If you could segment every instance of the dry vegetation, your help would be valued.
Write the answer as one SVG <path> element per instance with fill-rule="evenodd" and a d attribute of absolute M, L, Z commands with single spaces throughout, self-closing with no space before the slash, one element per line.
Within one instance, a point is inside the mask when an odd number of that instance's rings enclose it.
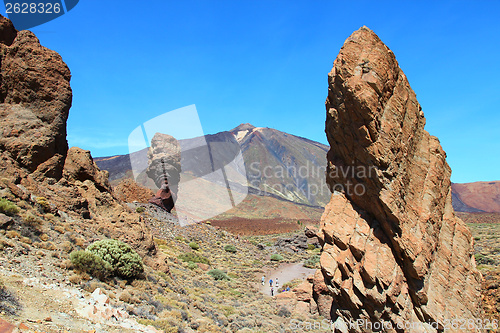
<path fill-rule="evenodd" d="M 319 227 L 319 222 L 310 220 L 282 219 L 277 218 L 257 219 L 252 219 L 240 218 L 234 217 L 236 218 L 218 219 L 211 219 L 210 222 L 212 226 L 216 226 L 237 235 L 243 235 L 247 236 L 252 235 L 268 235 L 292 232 L 302 230 L 305 225 Z"/>
<path fill-rule="evenodd" d="M 13 214 L 13 224 L 0 231 L 0 278 L 6 282 L 0 289 L 3 313 L 0 317 L 16 324 L 25 323 L 41 332 L 88 331 L 93 327 L 81 323 L 64 293 L 52 291 L 48 294 L 37 294 L 38 290 L 26 285 L 26 281 L 35 281 L 45 291 L 55 282 L 58 288 L 80 289 L 84 293 L 90 293 L 100 287 L 109 298 L 112 306 L 124 310 L 138 322 L 144 325 L 151 325 L 164 332 L 203 332 L 286 331 L 291 319 L 323 320 L 317 316 L 293 315 L 277 307 L 274 299 L 262 295 L 259 291 L 260 277 L 266 269 L 277 268 L 281 263 L 270 260 L 273 254 L 280 254 L 285 262 L 303 262 L 318 253 L 318 248 L 293 253 L 274 246 L 274 242 L 280 237 L 290 237 L 297 233 L 303 233 L 303 226 L 293 222 L 294 233 L 246 237 L 237 236 L 211 225 L 203 224 L 181 227 L 157 217 L 147 207 L 142 214 L 151 227 L 159 250 L 165 253 L 170 270 L 168 274 L 162 273 L 145 266 L 145 272 L 137 279 L 127 279 L 117 276 L 101 280 L 73 267 L 68 257 L 74 251 L 83 250 L 97 239 L 83 224 L 72 224 L 70 219 L 45 212 L 43 205 L 36 201 L 26 202 L 11 198 L 19 211 Z M 110 332 L 130 332 L 123 329 L 106 328 Z M 45 321 L 45 318 L 67 318 L 63 320 Z M 219 272 L 228 277 L 216 281 Z"/>
<path fill-rule="evenodd" d="M 483 308 L 485 312 L 485 317 L 491 320 L 496 319 L 500 321 L 500 223 L 500 213 L 458 213 L 459 217 L 467 223 L 473 235 L 475 244 L 475 256 L 476 262 L 480 271 L 483 276 L 482 288 Z"/>

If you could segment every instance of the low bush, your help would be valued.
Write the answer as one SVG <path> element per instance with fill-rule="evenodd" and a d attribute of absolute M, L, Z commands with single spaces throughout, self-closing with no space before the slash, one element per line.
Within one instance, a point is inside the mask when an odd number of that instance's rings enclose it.
<path fill-rule="evenodd" d="M 316 247 L 314 244 L 308 244 L 308 250 L 314 250 Z"/>
<path fill-rule="evenodd" d="M 193 250 L 197 250 L 199 249 L 199 245 L 195 242 L 191 242 L 188 244 Z"/>
<path fill-rule="evenodd" d="M 318 255 L 313 255 L 313 256 L 306 260 L 303 265 L 305 267 L 313 269 L 315 268 L 319 268 L 320 256 Z"/>
<path fill-rule="evenodd" d="M 210 261 L 206 258 L 196 253 L 190 252 L 188 253 L 184 253 L 179 255 L 178 258 L 183 261 L 186 262 L 201 263 L 210 265 Z"/>
<path fill-rule="evenodd" d="M 49 212 L 51 208 L 49 203 L 47 199 L 44 197 L 37 197 L 35 200 L 36 203 L 41 207 L 44 212 Z"/>
<path fill-rule="evenodd" d="M 138 207 L 134 210 L 138 213 L 143 213 L 145 210 L 145 208 L 143 207 Z"/>
<path fill-rule="evenodd" d="M 281 306 L 277 313 L 278 316 L 286 318 L 291 316 L 291 312 L 290 311 L 287 307 L 283 306 Z"/>
<path fill-rule="evenodd" d="M 282 261 L 284 259 L 282 255 L 278 254 L 273 254 L 272 256 L 271 254 L 270 260 L 273 261 Z"/>
<path fill-rule="evenodd" d="M 113 267 L 107 262 L 97 255 L 88 251 L 75 251 L 70 254 L 70 259 L 72 263 L 77 269 L 81 271 L 92 275 L 102 280 L 105 279 L 113 274 Z"/>
<path fill-rule="evenodd" d="M 130 246 L 120 241 L 112 239 L 106 239 L 96 242 L 87 247 L 86 251 L 88 251 L 100 257 L 107 262 L 113 267 L 114 274 L 126 278 L 132 278 L 142 273 L 144 270 L 141 258 Z"/>
<path fill-rule="evenodd" d="M 25 224 L 29 225 L 33 227 L 38 227 L 42 225 L 43 224 L 43 220 L 37 216 L 32 213 L 25 213 L 22 217 Z"/>
<path fill-rule="evenodd" d="M 209 271 L 208 272 L 207 274 L 211 276 L 216 280 L 230 280 L 226 273 L 219 269 L 213 269 Z"/>
<path fill-rule="evenodd" d="M 225 246 L 224 249 L 227 252 L 236 253 L 237 251 L 236 247 L 233 245 L 229 244 Z"/>
<path fill-rule="evenodd" d="M 198 269 L 198 265 L 195 263 L 191 261 L 189 262 L 188 263 L 188 268 L 192 270 L 196 269 L 197 267 Z"/>
<path fill-rule="evenodd" d="M 11 216 L 16 214 L 19 213 L 19 206 L 18 208 L 15 204 L 8 200 L 3 198 L 0 198 L 0 213 L 2 213 Z"/>

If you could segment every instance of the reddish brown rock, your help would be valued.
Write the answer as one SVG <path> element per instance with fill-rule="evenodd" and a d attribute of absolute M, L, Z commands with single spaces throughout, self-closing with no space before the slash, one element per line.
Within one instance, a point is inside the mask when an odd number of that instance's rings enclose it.
<path fill-rule="evenodd" d="M 75 147 L 69 149 L 64 165 L 63 175 L 66 179 L 74 181 L 77 180 L 81 182 L 88 180 L 94 183 L 97 188 L 102 191 L 106 191 L 110 192 L 111 188 L 108 181 L 108 177 L 109 173 L 106 171 L 101 171 L 97 166 L 93 160 L 90 151 Z"/>
<path fill-rule="evenodd" d="M 333 194 L 322 218 L 320 239 L 325 242 L 321 259 L 322 277 L 315 277 L 314 294 L 321 313 L 325 313 L 324 301 L 319 301 L 319 295 L 328 295 L 333 301 L 331 305 L 332 320 L 340 322 L 362 319 L 391 321 L 394 325 L 403 322 L 442 322 L 447 319 L 471 319 L 479 317 L 480 276 L 475 266 L 471 234 L 464 223 L 455 216 L 451 203 L 450 168 L 446 162 L 446 156 L 437 139 L 424 130 L 425 118 L 415 95 L 393 54 L 370 29 L 363 27 L 349 37 L 342 48 L 328 77 L 329 89 L 326 104 L 327 115 L 326 132 L 331 148 L 328 154 L 327 182 Z M 428 332 L 437 331 L 425 323 Z"/>
<path fill-rule="evenodd" d="M 34 202 L 35 197 L 45 197 L 53 212 L 70 222 L 75 232 L 85 232 L 86 238 L 112 238 L 121 240 L 129 244 L 144 258 L 144 262 L 155 269 L 168 272 L 165 255 L 158 253 L 150 230 L 141 216 L 131 210 L 115 198 L 108 181 L 108 172 L 99 170 L 94 162 L 89 151 L 74 147 L 68 151 L 66 136 L 66 122 L 71 104 L 72 94 L 69 82 L 71 73 L 59 54 L 42 46 L 34 34 L 28 31 L 17 32 L 10 21 L 0 15 L 0 176 L 12 195 L 18 199 Z"/>
<path fill-rule="evenodd" d="M 5 333 L 13 333 L 16 328 L 14 325 L 0 318 L 0 332 Z"/>
<path fill-rule="evenodd" d="M 56 155 L 60 155 L 59 163 L 54 164 L 50 171 L 52 176 L 60 178 L 64 159 L 68 148 L 66 138 L 66 122 L 72 99 L 72 94 L 69 82 L 71 77 L 70 71 L 59 54 L 40 45 L 39 41 L 33 33 L 29 31 L 17 32 L 13 27 L 11 22 L 4 17 L 0 17 L 0 54 L 1 72 L 0 99 L 0 149 L 8 152 L 13 159 L 32 172 L 49 159 Z"/>
<path fill-rule="evenodd" d="M 155 195 L 152 190 L 141 185 L 131 179 L 123 179 L 118 185 L 114 187 L 114 192 L 116 197 L 121 200 L 125 202 L 129 202 L 130 203 L 135 201 L 143 203 L 147 203 L 149 199 Z"/>
<path fill-rule="evenodd" d="M 12 22 L 8 19 L 2 16 L 0 16 L 0 43 L 9 46 L 11 45 L 17 35 L 17 31 L 14 27 Z"/>
<path fill-rule="evenodd" d="M 292 290 L 295 294 L 297 298 L 298 301 L 306 302 L 310 302 L 310 301 L 312 297 L 312 285 L 313 284 L 306 280 L 300 284 Z"/>

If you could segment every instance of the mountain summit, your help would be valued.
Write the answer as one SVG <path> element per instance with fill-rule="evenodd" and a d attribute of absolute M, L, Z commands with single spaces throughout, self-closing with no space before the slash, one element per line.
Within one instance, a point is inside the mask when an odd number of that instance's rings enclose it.
<path fill-rule="evenodd" d="M 256 128 L 256 127 L 248 123 L 243 123 L 231 130 L 229 131 L 234 134 L 241 131 L 250 131 Z"/>

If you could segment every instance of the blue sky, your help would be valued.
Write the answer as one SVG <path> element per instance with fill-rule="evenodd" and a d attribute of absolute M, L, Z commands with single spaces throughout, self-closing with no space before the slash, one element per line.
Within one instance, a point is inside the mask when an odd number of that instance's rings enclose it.
<path fill-rule="evenodd" d="M 500 126 L 500 67 L 498 63 L 500 52 L 500 1 L 335 1 L 331 0 L 295 1 L 254 0 L 170 1 L 110 1 L 82 0 L 73 10 L 57 19 L 32 29 L 43 45 L 59 52 L 72 71 L 73 104 L 68 121 L 68 144 L 92 150 L 93 157 L 128 153 L 128 135 L 141 123 L 171 110 L 196 103 L 204 133 L 213 133 L 230 129 L 242 123 L 274 128 L 324 143 L 325 100 L 327 93 L 327 75 L 340 48 L 347 37 L 362 25 L 369 26 L 393 50 L 421 104 L 427 120 L 426 130 L 440 138 L 453 171 L 452 182 L 498 180 Z"/>

